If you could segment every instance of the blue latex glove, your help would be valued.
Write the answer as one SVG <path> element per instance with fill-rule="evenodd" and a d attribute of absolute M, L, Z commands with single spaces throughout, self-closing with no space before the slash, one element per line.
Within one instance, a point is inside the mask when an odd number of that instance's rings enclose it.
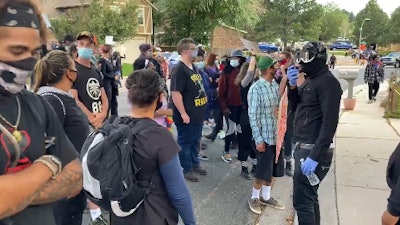
<path fill-rule="evenodd" d="M 318 162 L 317 162 L 312 159 L 308 157 L 307 158 L 303 163 L 302 168 L 301 166 L 302 173 L 306 176 L 308 176 L 312 174 L 315 170 L 318 164 Z"/>
<path fill-rule="evenodd" d="M 299 71 L 300 70 L 296 69 L 293 65 L 289 67 L 287 73 L 288 78 L 289 82 L 290 85 L 293 86 L 297 86 L 297 82 Z"/>

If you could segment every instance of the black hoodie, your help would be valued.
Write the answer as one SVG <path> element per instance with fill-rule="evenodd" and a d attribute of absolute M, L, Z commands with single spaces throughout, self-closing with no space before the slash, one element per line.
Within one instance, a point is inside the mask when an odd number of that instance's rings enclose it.
<path fill-rule="evenodd" d="M 296 113 L 294 123 L 294 128 L 295 132 L 293 141 L 306 144 L 315 144 L 313 149 L 310 154 L 309 157 L 318 162 L 320 158 L 328 150 L 333 139 L 338 124 L 340 103 L 342 92 L 339 82 L 330 71 L 323 60 L 316 59 L 307 64 L 302 64 L 302 72 L 306 73 L 306 80 L 301 86 L 289 91 L 289 99 L 293 104 L 297 105 Z"/>

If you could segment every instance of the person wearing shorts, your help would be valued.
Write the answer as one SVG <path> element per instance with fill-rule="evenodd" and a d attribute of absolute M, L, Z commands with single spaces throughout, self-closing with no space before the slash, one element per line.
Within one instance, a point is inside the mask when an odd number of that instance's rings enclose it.
<path fill-rule="evenodd" d="M 251 211 L 256 214 L 261 214 L 261 205 L 270 206 L 274 208 L 283 210 L 284 206 L 271 197 L 271 189 L 274 172 L 274 166 L 276 171 L 275 163 L 276 147 L 276 137 L 278 113 L 280 95 L 279 94 L 279 86 L 274 80 L 274 76 L 276 71 L 275 67 L 276 61 L 268 56 L 264 56 L 258 62 L 257 67 L 261 72 L 261 78 L 252 85 L 248 94 L 248 102 L 249 106 L 248 111 L 250 124 L 257 151 L 257 167 L 255 173 L 255 179 L 253 184 L 252 195 L 248 202 Z"/>

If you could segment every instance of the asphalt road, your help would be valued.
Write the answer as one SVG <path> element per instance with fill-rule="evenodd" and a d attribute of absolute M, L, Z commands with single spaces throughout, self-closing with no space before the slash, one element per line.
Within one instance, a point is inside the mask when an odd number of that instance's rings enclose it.
<path fill-rule="evenodd" d="M 252 182 L 244 179 L 240 175 L 240 163 L 236 159 L 230 164 L 223 162 L 220 157 L 223 150 L 223 140 L 217 140 L 214 142 L 210 142 L 203 140 L 208 146 L 206 153 L 211 160 L 202 162 L 202 166 L 209 171 L 208 176 L 200 177 L 200 182 L 196 183 L 188 183 L 192 196 L 197 219 L 199 225 L 213 225 L 221 223 L 233 225 L 248 225 L 257 223 L 264 224 L 286 224 L 285 218 L 291 213 L 285 211 L 281 221 L 272 221 L 265 220 L 259 221 L 259 218 L 249 211 L 247 201 L 251 194 Z M 128 115 L 130 111 L 130 106 L 127 100 L 127 92 L 125 88 L 120 88 L 119 105 L 119 111 L 120 115 Z M 362 71 L 355 82 L 355 85 L 359 85 L 364 84 L 363 75 Z M 395 70 L 392 66 L 385 68 L 386 78 L 390 77 L 390 73 Z M 339 80 L 343 90 L 348 89 L 347 81 L 340 79 Z M 84 215 L 83 225 L 87 225 L 89 220 L 89 214 Z M 281 188 L 282 193 L 291 193 L 287 190 L 282 190 L 290 187 Z M 233 150 L 232 154 L 234 157 L 238 150 Z M 263 216 L 262 218 L 267 218 L 270 216 Z M 289 204 L 286 208 L 290 208 Z M 400 76 L 400 69 L 398 73 Z M 337 68 L 341 68 L 339 65 Z M 276 213 L 274 210 L 272 213 Z"/>

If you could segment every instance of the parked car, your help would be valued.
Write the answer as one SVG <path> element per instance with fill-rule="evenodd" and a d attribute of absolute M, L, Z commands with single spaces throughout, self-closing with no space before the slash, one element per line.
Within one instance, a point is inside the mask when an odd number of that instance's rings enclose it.
<path fill-rule="evenodd" d="M 386 56 L 382 56 L 380 59 L 384 66 L 388 65 L 396 67 L 394 68 L 399 68 L 400 66 L 400 52 L 391 52 Z"/>
<path fill-rule="evenodd" d="M 279 50 L 279 48 L 278 47 L 271 44 L 265 43 L 260 42 L 259 44 L 258 42 L 258 46 L 261 52 L 278 52 Z"/>
<path fill-rule="evenodd" d="M 352 49 L 353 47 L 352 43 L 348 42 L 336 42 L 332 43 L 329 47 L 330 50 L 344 49 L 345 50 Z"/>

